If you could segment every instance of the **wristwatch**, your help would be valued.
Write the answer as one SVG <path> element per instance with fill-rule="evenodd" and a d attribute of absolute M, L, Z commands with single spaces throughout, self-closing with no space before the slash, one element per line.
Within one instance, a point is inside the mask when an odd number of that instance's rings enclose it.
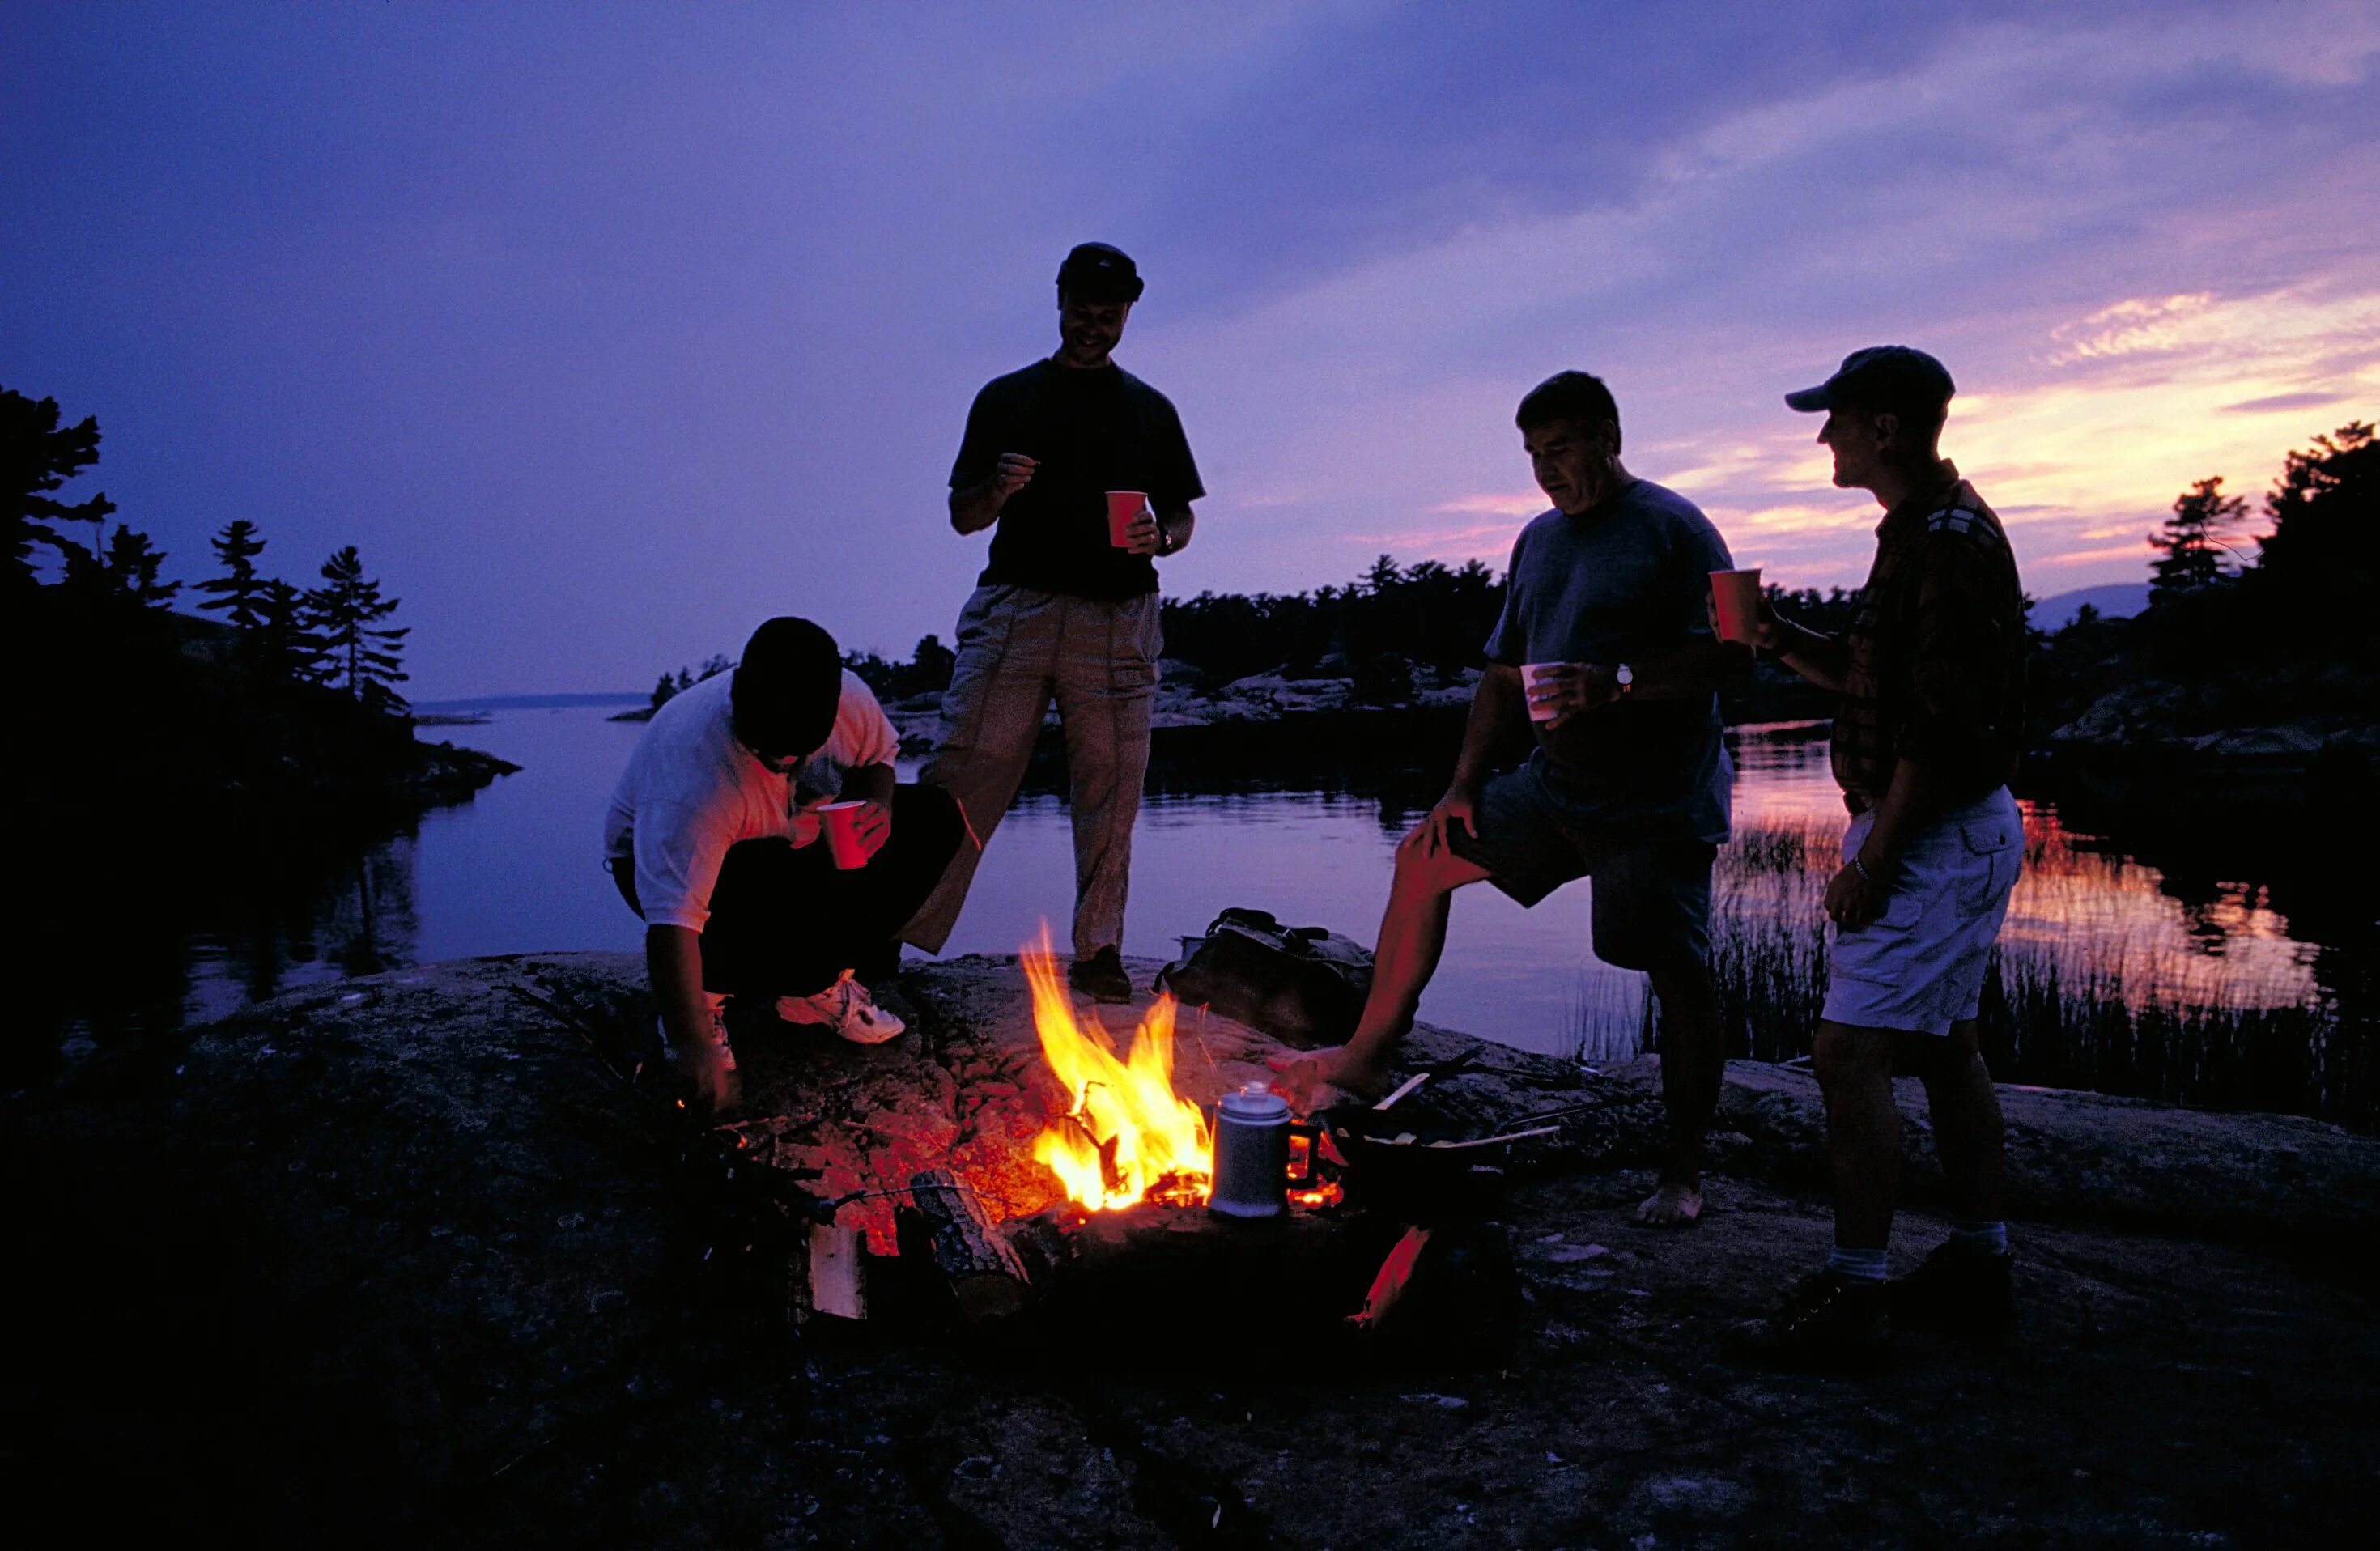
<path fill-rule="evenodd" d="M 1623 698 L 1631 693 L 1634 680 L 1634 674 L 1631 666 L 1623 661 L 1615 666 L 1613 673 L 1615 685 L 1614 699 Z"/>

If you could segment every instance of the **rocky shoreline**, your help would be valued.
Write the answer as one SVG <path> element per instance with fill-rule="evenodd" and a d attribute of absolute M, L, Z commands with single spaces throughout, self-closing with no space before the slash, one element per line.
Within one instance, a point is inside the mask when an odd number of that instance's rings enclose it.
<path fill-rule="evenodd" d="M 1677 1235 L 1626 1225 L 1660 1134 L 1654 1065 L 1598 1073 L 1492 1046 L 1480 1073 L 1444 1084 L 1440 1113 L 1464 1125 L 1580 1106 L 1526 1160 L 1502 1213 L 1526 1291 L 1517 1347 L 1498 1368 L 1159 1375 L 1131 1354 L 794 1334 L 785 1325 L 786 1237 L 755 1181 L 811 1168 L 820 1193 L 903 1179 L 924 1159 L 998 1171 L 1050 1106 L 1014 960 L 972 957 L 913 968 L 896 994 L 912 1033 L 866 1050 L 774 1027 L 744 1031 L 743 1183 L 717 1168 L 716 1137 L 674 1104 L 633 956 L 557 953 L 422 966 L 284 996 L 167 1047 L 103 1050 L 55 1087 L 5 1099 L 13 1232 L 34 1292 L 27 1355 L 6 1395 L 12 1462 L 78 1503 L 84 1533 L 200 1521 L 274 1541 L 833 1545 L 1502 1545 L 1890 1542 L 2216 1545 L 2348 1538 L 2380 1472 L 2380 1326 L 2359 1252 L 2380 1212 L 2380 1142 L 2287 1116 L 2207 1114 L 2082 1095 L 2005 1089 L 2023 1327 L 2006 1349 L 1904 1340 L 1896 1370 L 1868 1380 L 1777 1378 L 1719 1364 L 1717 1334 L 1812 1264 L 1827 1241 L 1820 1108 L 1805 1073 L 1731 1065 L 1705 1224 Z M 1197 1094 L 1261 1070 L 1264 1037 L 1213 1019 L 1185 1042 L 1181 1081 Z M 1939 1233 L 1926 1130 L 1911 1097 L 1912 1197 L 1903 1259 Z M 1007 1169 L 1020 1210 L 1049 1187 L 1025 1163 Z M 1425 1029 L 1407 1054 L 1441 1058 L 1459 1036 Z M 1262 1321 L 1254 1307 L 1208 1310 L 1213 1322 Z"/>

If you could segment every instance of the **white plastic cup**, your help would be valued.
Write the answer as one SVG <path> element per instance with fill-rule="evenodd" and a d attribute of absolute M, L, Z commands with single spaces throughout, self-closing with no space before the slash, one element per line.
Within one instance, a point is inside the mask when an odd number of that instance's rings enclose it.
<path fill-rule="evenodd" d="M 1714 571 L 1709 574 L 1718 633 L 1721 639 L 1757 645 L 1761 593 L 1760 568 L 1756 566 L 1743 569 Z"/>
<path fill-rule="evenodd" d="M 859 800 L 827 803 L 819 809 L 823 831 L 834 866 L 843 871 L 864 867 L 869 859 L 857 832 L 857 811 L 865 805 Z"/>
<path fill-rule="evenodd" d="M 1528 663 L 1520 668 L 1529 717 L 1533 721 L 1541 722 L 1552 721 L 1558 713 L 1554 707 L 1541 704 L 1535 698 L 1535 692 L 1543 676 L 1549 670 L 1568 666 L 1562 663 Z"/>

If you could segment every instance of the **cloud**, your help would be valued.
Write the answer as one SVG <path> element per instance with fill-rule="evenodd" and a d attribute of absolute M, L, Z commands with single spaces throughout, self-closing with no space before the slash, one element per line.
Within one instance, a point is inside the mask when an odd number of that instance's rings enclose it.
<path fill-rule="evenodd" d="M 2215 298 L 2208 292 L 2151 299 L 2129 298 L 2102 309 L 2076 323 L 2061 326 L 2052 336 L 2067 346 L 2050 357 L 2050 365 L 2150 352 L 2170 352 L 2188 344 L 2191 321 L 2206 312 Z"/>
<path fill-rule="evenodd" d="M 2223 406 L 2219 412 L 2227 414 L 2267 414 L 2296 411 L 2347 402 L 2348 396 L 2343 391 L 2315 390 L 2277 394 Z"/>
<path fill-rule="evenodd" d="M 1488 494 L 1463 496 L 1433 504 L 1426 509 L 1434 514 L 1467 514 L 1488 515 L 1509 517 L 1531 517 L 1547 509 L 1548 501 L 1541 491 L 1531 491 L 1526 492 Z"/>

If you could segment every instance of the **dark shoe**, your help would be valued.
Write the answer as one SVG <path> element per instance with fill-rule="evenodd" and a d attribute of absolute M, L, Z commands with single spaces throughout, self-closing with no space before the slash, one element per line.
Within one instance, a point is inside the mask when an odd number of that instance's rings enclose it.
<path fill-rule="evenodd" d="M 1733 1327 L 1723 1341 L 1723 1354 L 1732 1363 L 1794 1371 L 1858 1371 L 1877 1367 L 1888 1355 L 1888 1296 L 1884 1284 L 1847 1278 L 1830 1270 L 1806 1278 L 1777 1313 Z"/>
<path fill-rule="evenodd" d="M 1128 1003 L 1134 1000 L 1135 992 L 1132 983 L 1121 962 L 1119 950 L 1111 946 L 1099 950 L 1087 958 L 1077 958 L 1069 967 L 1068 977 L 1071 988 L 1099 1002 L 1116 1004 Z"/>
<path fill-rule="evenodd" d="M 1937 1247 L 1913 1272 L 1888 1284 L 1889 1306 L 1895 1325 L 1911 1329 L 1954 1334 L 1990 1336 L 2005 1335 L 2013 1324 L 2012 1256 L 1968 1250 L 1953 1241 Z"/>

